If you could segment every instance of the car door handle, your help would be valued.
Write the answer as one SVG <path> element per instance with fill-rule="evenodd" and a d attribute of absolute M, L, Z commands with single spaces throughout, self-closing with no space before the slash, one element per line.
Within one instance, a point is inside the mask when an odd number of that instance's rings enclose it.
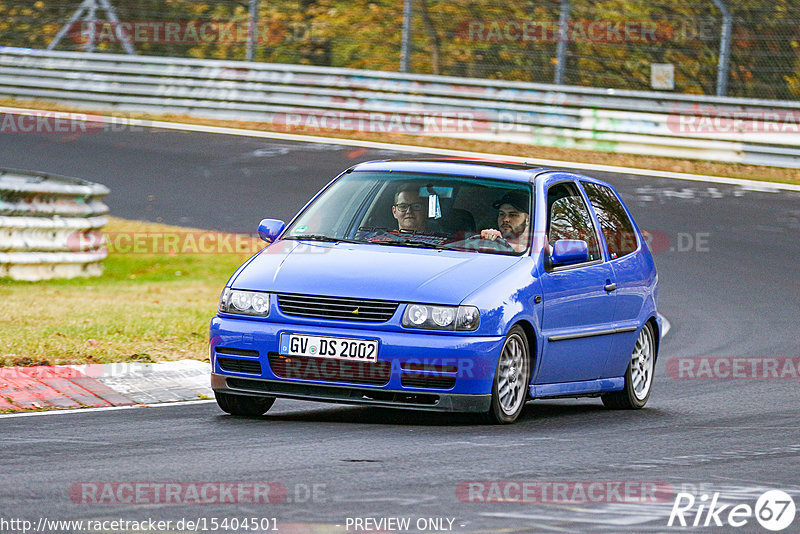
<path fill-rule="evenodd" d="M 606 292 L 610 292 L 616 290 L 617 286 L 616 283 L 605 284 L 604 288 Z"/>

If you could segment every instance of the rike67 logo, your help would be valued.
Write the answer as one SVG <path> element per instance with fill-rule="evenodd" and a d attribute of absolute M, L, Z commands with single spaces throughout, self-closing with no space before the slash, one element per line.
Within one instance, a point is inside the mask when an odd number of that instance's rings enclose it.
<path fill-rule="evenodd" d="M 785 492 L 780 490 L 770 490 L 758 497 L 754 507 L 748 504 L 719 504 L 720 493 L 704 494 L 698 497 L 691 493 L 680 492 L 676 495 L 667 526 L 690 527 L 719 527 L 728 526 L 738 528 L 752 523 L 753 518 L 764 528 L 771 531 L 782 531 L 792 525 L 796 516 L 796 508 L 793 498 Z"/>

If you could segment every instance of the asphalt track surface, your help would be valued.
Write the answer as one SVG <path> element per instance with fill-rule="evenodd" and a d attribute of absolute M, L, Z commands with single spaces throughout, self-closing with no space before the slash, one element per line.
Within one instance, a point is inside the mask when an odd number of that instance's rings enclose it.
<path fill-rule="evenodd" d="M 662 343 L 653 394 L 646 409 L 634 412 L 608 411 L 595 399 L 530 402 L 515 426 L 478 426 L 469 417 L 385 410 L 280 400 L 263 418 L 235 418 L 224 414 L 212 403 L 0 419 L 0 517 L 7 518 L 170 520 L 189 518 L 275 517 L 282 530 L 312 532 L 329 525 L 347 526 L 347 518 L 409 517 L 413 528 L 418 518 L 453 518 L 452 532 L 513 530 L 528 531 L 670 532 L 667 523 L 674 495 L 658 503 L 620 503 L 609 493 L 608 502 L 572 503 L 463 502 L 456 491 L 464 481 L 653 481 L 702 494 L 720 492 L 719 503 L 754 503 L 767 488 L 789 491 L 800 506 L 800 382 L 792 379 L 677 379 L 667 374 L 668 360 L 687 357 L 764 358 L 800 356 L 798 317 L 800 298 L 800 193 L 747 190 L 737 186 L 593 173 L 619 189 L 641 227 L 659 236 L 655 246 L 660 279 L 660 312 L 670 319 L 672 329 Z M 85 177 L 109 185 L 112 215 L 220 230 L 253 231 L 261 217 L 288 218 L 335 173 L 358 161 L 395 157 L 403 154 L 348 147 L 165 131 L 140 131 L 64 137 L 41 135 L 0 135 L 0 166 Z M 92 481 L 187 482 L 211 481 L 278 482 L 289 490 L 283 504 L 90 505 L 71 502 L 68 491 L 73 484 Z M 745 526 L 690 529 L 705 532 L 767 532 L 751 517 Z M 306 488 L 318 487 L 316 498 L 306 499 Z M 800 517 L 785 532 L 800 531 Z"/>

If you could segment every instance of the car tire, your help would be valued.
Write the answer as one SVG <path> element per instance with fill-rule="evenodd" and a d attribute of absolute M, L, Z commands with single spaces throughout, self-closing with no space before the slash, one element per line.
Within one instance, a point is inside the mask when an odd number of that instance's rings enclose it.
<path fill-rule="evenodd" d="M 275 397 L 260 397 L 237 395 L 221 392 L 215 392 L 216 401 L 222 410 L 232 415 L 241 416 L 260 416 L 267 412 L 275 402 Z"/>
<path fill-rule="evenodd" d="M 654 333 L 650 323 L 646 323 L 641 330 L 632 353 L 630 361 L 624 377 L 625 383 L 624 389 L 620 391 L 606 394 L 601 396 L 604 406 L 613 409 L 640 409 L 645 406 L 651 394 L 655 367 L 656 353 Z"/>
<path fill-rule="evenodd" d="M 528 397 L 528 387 L 530 375 L 530 361 L 528 344 L 526 334 L 520 326 L 514 326 L 507 335 L 500 354 L 494 376 L 493 383 L 490 408 L 486 416 L 487 421 L 492 424 L 507 424 L 514 423 L 521 413 Z"/>

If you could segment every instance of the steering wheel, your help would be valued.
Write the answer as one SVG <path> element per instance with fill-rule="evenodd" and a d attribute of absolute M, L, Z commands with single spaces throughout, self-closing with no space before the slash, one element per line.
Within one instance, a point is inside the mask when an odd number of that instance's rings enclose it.
<path fill-rule="evenodd" d="M 515 250 L 503 237 L 497 237 L 495 240 L 483 239 L 479 233 L 470 237 L 464 241 L 464 248 L 468 248 L 474 250 L 486 249 L 506 252 L 508 251 L 515 252 Z"/>

